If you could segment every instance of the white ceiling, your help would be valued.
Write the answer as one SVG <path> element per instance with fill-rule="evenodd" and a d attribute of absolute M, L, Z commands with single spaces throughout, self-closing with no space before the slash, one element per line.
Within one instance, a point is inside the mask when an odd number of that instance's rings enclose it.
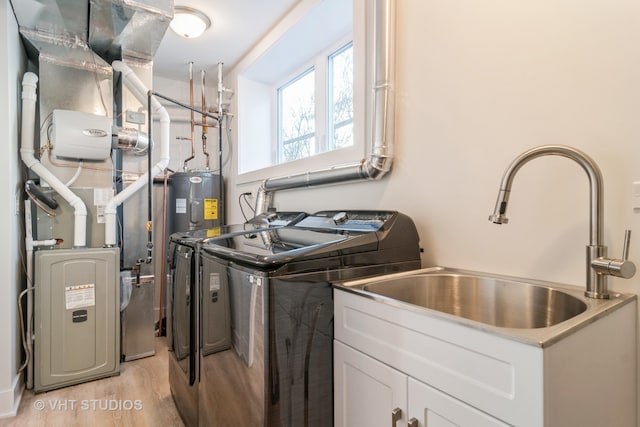
<path fill-rule="evenodd" d="M 226 71 L 231 68 L 296 4 L 303 0 L 175 0 L 174 6 L 188 6 L 204 12 L 212 21 L 211 27 L 198 39 L 184 39 L 168 28 L 154 58 L 154 75 L 176 79 L 188 79 L 189 62 L 194 62 L 194 71 L 204 70 L 214 75 L 218 63 L 223 62 Z"/>

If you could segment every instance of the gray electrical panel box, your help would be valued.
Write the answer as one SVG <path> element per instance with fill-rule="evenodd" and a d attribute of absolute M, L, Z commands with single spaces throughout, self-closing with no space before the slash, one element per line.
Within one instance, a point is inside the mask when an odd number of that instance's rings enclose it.
<path fill-rule="evenodd" d="M 35 297 L 34 356 L 34 389 L 37 393 L 95 379 L 119 374 L 120 352 L 119 332 L 120 322 L 119 248 L 97 248 L 93 249 L 65 249 L 36 251 L 34 258 Z"/>

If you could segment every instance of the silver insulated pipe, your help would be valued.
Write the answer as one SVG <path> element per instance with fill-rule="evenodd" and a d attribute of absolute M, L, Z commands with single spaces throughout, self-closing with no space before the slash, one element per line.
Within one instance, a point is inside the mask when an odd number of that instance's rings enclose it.
<path fill-rule="evenodd" d="M 271 198 L 269 192 L 280 190 L 337 183 L 355 180 L 376 180 L 381 178 L 389 172 L 393 161 L 395 97 L 394 87 L 395 77 L 395 40 L 396 0 L 374 0 L 374 59 L 372 125 L 372 139 L 369 157 L 357 163 L 278 178 L 270 178 L 263 181 L 258 191 L 256 202 L 256 215 L 268 211 Z"/>

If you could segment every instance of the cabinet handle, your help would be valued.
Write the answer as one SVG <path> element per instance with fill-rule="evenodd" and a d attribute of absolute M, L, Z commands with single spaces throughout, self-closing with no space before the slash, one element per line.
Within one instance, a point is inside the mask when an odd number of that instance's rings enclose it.
<path fill-rule="evenodd" d="M 396 427 L 396 423 L 402 418 L 402 412 L 400 408 L 396 408 L 392 410 L 391 425 L 392 427 Z"/>
<path fill-rule="evenodd" d="M 418 421 L 417 419 L 412 417 L 409 421 L 408 423 L 408 427 L 418 427 Z"/>

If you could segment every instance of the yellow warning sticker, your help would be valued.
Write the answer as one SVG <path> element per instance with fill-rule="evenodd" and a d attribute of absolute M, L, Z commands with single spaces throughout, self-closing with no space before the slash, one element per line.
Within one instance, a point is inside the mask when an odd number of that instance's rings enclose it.
<path fill-rule="evenodd" d="M 204 199 L 204 220 L 214 220 L 218 219 L 218 199 Z"/>
<path fill-rule="evenodd" d="M 207 237 L 215 237 L 220 235 L 221 233 L 220 227 L 216 227 L 207 230 Z"/>

